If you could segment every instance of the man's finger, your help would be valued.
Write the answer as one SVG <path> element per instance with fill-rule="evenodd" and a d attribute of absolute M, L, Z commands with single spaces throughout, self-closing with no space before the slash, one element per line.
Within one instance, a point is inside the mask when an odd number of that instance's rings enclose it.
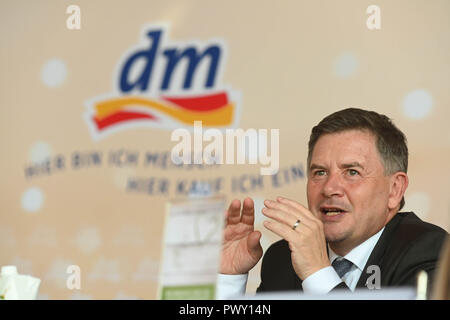
<path fill-rule="evenodd" d="M 248 235 L 247 244 L 249 252 L 255 260 L 260 258 L 262 255 L 262 248 L 260 242 L 260 240 L 262 235 L 259 231 L 255 231 Z"/>
<path fill-rule="evenodd" d="M 254 224 L 255 212 L 254 207 L 254 203 L 252 199 L 250 198 L 246 198 L 243 202 L 243 204 L 241 222 L 245 224 L 252 225 Z"/>
<path fill-rule="evenodd" d="M 269 200 L 265 200 L 264 204 L 268 210 L 264 210 L 263 213 L 267 216 L 280 222 L 287 224 L 288 226 L 292 226 L 298 219 L 305 225 L 309 227 L 312 225 L 312 219 L 310 215 L 308 215 L 301 211 L 287 204 L 276 201 Z"/>
<path fill-rule="evenodd" d="M 299 219 L 301 223 L 301 219 L 293 215 L 289 214 L 285 212 L 274 209 L 270 209 L 266 207 L 262 209 L 262 212 L 265 216 L 285 225 L 292 228 L 295 223 L 296 223 Z"/>
<path fill-rule="evenodd" d="M 287 205 L 288 205 L 303 213 L 307 216 L 311 218 L 316 218 L 310 211 L 310 210 L 302 205 L 296 201 L 287 198 L 281 197 L 277 197 L 277 201 L 280 203 Z"/>
<path fill-rule="evenodd" d="M 265 221 L 264 222 L 264 226 L 269 230 L 281 237 L 285 240 L 289 242 L 292 241 L 293 237 L 297 235 L 293 232 L 292 228 L 289 228 L 286 224 L 275 221 L 271 221 L 267 220 Z"/>
<path fill-rule="evenodd" d="M 227 216 L 227 224 L 235 224 L 239 223 L 241 218 L 240 215 L 241 204 L 239 200 L 238 199 L 234 199 L 231 203 L 228 209 Z"/>

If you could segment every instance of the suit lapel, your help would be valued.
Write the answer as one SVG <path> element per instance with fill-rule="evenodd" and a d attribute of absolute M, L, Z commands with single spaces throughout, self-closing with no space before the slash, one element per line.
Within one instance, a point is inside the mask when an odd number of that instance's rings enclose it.
<path fill-rule="evenodd" d="M 360 277 L 357 284 L 357 288 L 366 287 L 366 283 L 368 279 L 372 274 L 367 271 L 368 267 L 372 265 L 378 265 L 382 271 L 383 268 L 381 268 L 386 251 L 387 247 L 391 244 L 396 228 L 401 219 L 397 213 L 388 223 L 385 228 L 380 238 L 372 251 Z"/>

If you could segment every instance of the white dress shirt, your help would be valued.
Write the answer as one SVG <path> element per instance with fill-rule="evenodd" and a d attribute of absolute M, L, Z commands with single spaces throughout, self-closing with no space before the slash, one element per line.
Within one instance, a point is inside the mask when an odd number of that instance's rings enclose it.
<path fill-rule="evenodd" d="M 335 286 L 344 281 L 350 290 L 354 291 L 359 279 L 370 256 L 384 229 L 384 228 L 377 233 L 350 251 L 344 258 L 354 263 L 349 271 L 340 278 L 332 266 L 322 268 L 302 281 L 302 286 L 304 294 L 325 294 L 331 291 Z M 236 275 L 231 275 L 219 274 L 217 285 L 217 299 L 227 299 L 231 297 L 244 294 L 247 282 L 248 274 Z M 329 259 L 331 264 L 339 256 L 328 246 Z"/>

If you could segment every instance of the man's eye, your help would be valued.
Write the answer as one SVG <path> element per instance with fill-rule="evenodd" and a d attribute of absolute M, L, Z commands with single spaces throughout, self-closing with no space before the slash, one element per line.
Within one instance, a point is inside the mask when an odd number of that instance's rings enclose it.
<path fill-rule="evenodd" d="M 348 172 L 348 173 L 350 176 L 354 176 L 359 175 L 359 172 L 353 169 L 349 169 Z"/>
<path fill-rule="evenodd" d="M 323 170 L 318 170 L 314 172 L 314 175 L 317 176 L 323 176 L 325 175 L 325 171 Z"/>

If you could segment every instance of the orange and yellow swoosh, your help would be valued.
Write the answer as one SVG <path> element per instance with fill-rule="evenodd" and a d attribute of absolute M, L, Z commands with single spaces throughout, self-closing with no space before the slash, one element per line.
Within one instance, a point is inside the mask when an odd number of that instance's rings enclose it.
<path fill-rule="evenodd" d="M 99 102 L 94 106 L 95 110 L 95 114 L 93 120 L 96 124 L 98 130 L 102 130 L 122 123 L 137 120 L 159 121 L 159 119 L 151 113 L 153 109 L 184 124 L 193 125 L 195 121 L 202 121 L 202 125 L 207 126 L 229 126 L 233 121 L 233 116 L 235 111 L 235 107 L 234 103 L 229 103 L 226 92 L 216 93 L 217 94 L 185 98 L 161 97 L 161 100 L 157 100 L 134 96 L 123 97 L 111 99 Z M 147 108 L 149 111 L 143 111 L 129 110 L 136 107 Z"/>

